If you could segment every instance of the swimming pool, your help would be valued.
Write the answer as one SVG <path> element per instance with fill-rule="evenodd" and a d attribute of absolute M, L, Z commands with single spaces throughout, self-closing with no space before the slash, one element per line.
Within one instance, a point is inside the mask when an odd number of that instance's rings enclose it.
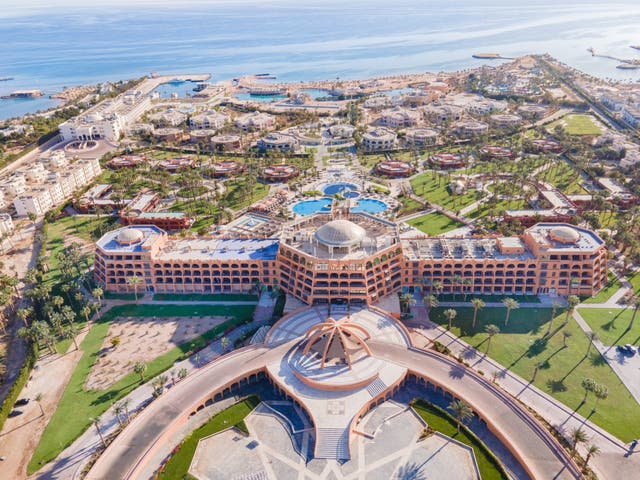
<path fill-rule="evenodd" d="M 334 195 L 339 193 L 349 198 L 355 198 L 345 194 L 345 190 L 355 191 L 359 190 L 356 184 L 345 182 L 340 182 L 338 183 L 329 184 L 323 187 L 323 192 L 327 195 Z"/>
<path fill-rule="evenodd" d="M 328 198 L 320 198 L 322 199 L 308 200 L 304 200 L 297 203 L 293 206 L 292 211 L 297 214 L 305 216 L 317 213 L 329 213 L 331 209 L 332 199 Z M 351 208 L 351 212 L 363 212 L 375 214 L 384 212 L 389 206 L 384 202 L 379 200 L 366 198 L 358 200 L 355 206 Z"/>

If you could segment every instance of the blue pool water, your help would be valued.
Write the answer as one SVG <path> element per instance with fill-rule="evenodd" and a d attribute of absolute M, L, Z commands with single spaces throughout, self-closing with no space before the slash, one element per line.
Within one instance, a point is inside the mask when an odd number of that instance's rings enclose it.
<path fill-rule="evenodd" d="M 153 92 L 158 92 L 161 98 L 171 98 L 172 94 L 176 93 L 179 98 L 184 98 L 192 96 L 197 93 L 193 89 L 201 82 L 186 81 L 181 82 L 172 82 L 159 85 Z"/>
<path fill-rule="evenodd" d="M 342 182 L 341 183 L 327 184 L 323 189 L 323 193 L 330 195 L 334 195 L 340 193 L 344 195 L 343 191 L 350 190 L 354 191 L 358 189 L 356 185 L 352 183 Z M 345 195 L 349 198 L 354 198 L 347 195 Z"/>
<path fill-rule="evenodd" d="M 294 205 L 292 209 L 294 213 L 305 216 L 315 214 L 315 213 L 330 212 L 332 199 L 328 198 L 320 198 L 322 199 L 308 200 L 301 201 Z M 374 199 L 360 199 L 357 203 L 351 210 L 353 212 L 362 212 L 375 214 L 384 212 L 388 207 L 386 203 L 382 201 Z"/>

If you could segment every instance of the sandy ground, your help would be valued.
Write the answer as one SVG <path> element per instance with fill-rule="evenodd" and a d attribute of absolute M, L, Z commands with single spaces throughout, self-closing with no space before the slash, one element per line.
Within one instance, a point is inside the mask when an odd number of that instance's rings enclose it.
<path fill-rule="evenodd" d="M 102 347 L 99 357 L 95 363 L 85 385 L 86 389 L 105 389 L 132 371 L 134 364 L 139 361 L 147 362 L 169 351 L 176 346 L 198 336 L 220 324 L 229 318 L 224 316 L 204 317 L 119 317 L 112 322 Z M 119 337 L 121 342 L 115 349 L 111 344 L 111 338 Z"/>
<path fill-rule="evenodd" d="M 46 425 L 52 416 L 74 369 L 82 355 L 82 351 L 77 351 L 72 343 L 70 349 L 66 354 L 46 355 L 39 360 L 19 398 L 31 398 L 30 404 L 17 408 L 25 413 L 17 417 L 7 419 L 0 437 L 0 456 L 5 458 L 0 464 L 0 478 L 16 480 L 26 478 L 26 467 L 37 445 Z M 43 393 L 41 404 L 44 411 L 43 417 L 37 403 L 33 400 L 38 393 Z M 86 332 L 82 332 L 78 337 L 78 342 L 82 341 Z"/>

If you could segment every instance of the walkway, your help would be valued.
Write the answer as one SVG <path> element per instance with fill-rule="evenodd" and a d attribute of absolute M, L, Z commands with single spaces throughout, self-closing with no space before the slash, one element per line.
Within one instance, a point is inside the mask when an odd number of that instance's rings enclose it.
<path fill-rule="evenodd" d="M 89 428 L 58 456 L 57 459 L 47 465 L 37 474 L 32 478 L 64 480 L 80 479 L 80 472 L 100 445 L 100 440 L 94 428 Z M 189 373 L 187 379 L 196 374 L 202 366 L 210 363 L 224 354 L 220 339 L 212 342 L 209 346 L 186 359 L 173 365 L 172 369 L 177 371 L 185 367 Z M 231 345 L 248 329 L 264 324 L 272 317 L 274 301 L 265 293 L 261 299 L 254 315 L 254 322 L 243 327 L 238 328 L 226 335 Z M 124 398 L 129 400 L 129 410 L 131 414 L 142 410 L 152 397 L 153 389 L 150 378 L 146 383 L 139 387 Z M 113 407 L 101 415 L 102 432 L 105 437 L 117 431 L 119 425 Z M 109 300 L 117 304 L 132 303 L 119 300 Z M 180 386 L 186 379 L 176 384 Z M 233 304 L 235 302 L 222 302 Z M 256 301 L 249 304 L 255 305 Z M 148 302 L 154 304 L 160 302 Z M 170 391 L 176 387 L 170 387 Z"/>
<path fill-rule="evenodd" d="M 507 392 L 536 412 L 550 424 L 566 435 L 574 428 L 583 428 L 592 443 L 598 445 L 601 450 L 600 455 L 593 457 L 590 464 L 601 480 L 628 478 L 635 478 L 640 470 L 640 451 L 633 455 L 625 456 L 628 451 L 628 446 L 615 437 L 589 421 L 571 409 L 495 361 L 449 332 L 429 320 L 423 306 L 416 306 L 414 310 L 416 319 L 421 319 L 415 329 L 416 334 L 425 339 L 436 340 L 447 346 L 455 357 L 462 356 L 474 371 L 485 371 L 485 375 L 498 374 L 497 383 Z M 584 447 L 577 447 L 584 454 Z"/>

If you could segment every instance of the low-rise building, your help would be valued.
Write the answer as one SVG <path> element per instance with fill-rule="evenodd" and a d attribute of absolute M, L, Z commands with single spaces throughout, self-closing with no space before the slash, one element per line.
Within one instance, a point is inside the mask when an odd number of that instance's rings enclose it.
<path fill-rule="evenodd" d="M 514 128 L 518 126 L 522 123 L 522 117 L 514 114 L 503 113 L 501 114 L 495 114 L 491 115 L 490 120 L 491 125 L 497 128 L 504 129 L 510 128 Z"/>
<path fill-rule="evenodd" d="M 379 127 L 366 132 L 362 137 L 362 145 L 364 149 L 369 151 L 384 150 L 389 150 L 395 148 L 397 139 L 395 132 L 383 127 Z"/>
<path fill-rule="evenodd" d="M 423 147 L 432 146 L 436 144 L 438 139 L 438 131 L 433 129 L 427 128 L 411 128 L 406 130 L 405 136 L 406 142 L 409 145 L 419 147 Z"/>
<path fill-rule="evenodd" d="M 258 140 L 257 145 L 258 149 L 263 150 L 279 150 L 283 152 L 290 151 L 294 151 L 298 148 L 299 144 L 298 140 L 293 136 L 275 132 L 276 133 L 271 133 L 264 137 Z"/>
<path fill-rule="evenodd" d="M 454 126 L 454 130 L 458 136 L 465 138 L 469 138 L 486 134 L 488 131 L 488 124 L 481 121 L 477 121 L 470 120 L 466 121 L 459 122 Z"/>
<path fill-rule="evenodd" d="M 465 111 L 460 107 L 453 105 L 431 105 L 424 108 L 424 112 L 427 118 L 432 122 L 440 124 L 455 122 L 462 120 Z"/>
<path fill-rule="evenodd" d="M 640 108 L 628 106 L 625 106 L 622 111 L 622 116 L 623 120 L 633 127 L 637 129 L 640 125 Z"/>
<path fill-rule="evenodd" d="M 236 127 L 244 131 L 256 131 L 265 130 L 271 128 L 275 125 L 275 117 L 269 114 L 256 111 L 256 112 L 245 114 L 240 116 L 235 119 L 234 123 Z"/>
<path fill-rule="evenodd" d="M 398 106 L 394 108 L 381 111 L 380 124 L 391 127 L 391 128 L 408 127 L 414 126 L 421 122 L 422 114 L 417 110 L 413 110 Z"/>
<path fill-rule="evenodd" d="M 17 216 L 28 216 L 30 213 L 39 216 L 43 215 L 48 211 L 55 206 L 48 189 L 44 187 L 36 187 L 15 198 L 13 202 L 15 207 Z"/>
<path fill-rule="evenodd" d="M 211 138 L 210 142 L 213 149 L 217 151 L 230 151 L 239 149 L 242 145 L 242 141 L 239 135 L 228 134 L 226 135 L 217 135 Z"/>
<path fill-rule="evenodd" d="M 189 123 L 190 127 L 196 129 L 208 129 L 217 130 L 223 128 L 230 120 L 229 115 L 213 110 L 208 110 L 189 117 Z"/>
<path fill-rule="evenodd" d="M 545 117 L 548 111 L 548 107 L 543 105 L 529 104 L 519 106 L 517 110 L 519 115 L 526 119 L 535 120 L 540 119 Z"/>
<path fill-rule="evenodd" d="M 14 224 L 11 215 L 4 213 L 0 213 L 0 236 L 3 236 L 12 234 L 14 230 Z"/>

